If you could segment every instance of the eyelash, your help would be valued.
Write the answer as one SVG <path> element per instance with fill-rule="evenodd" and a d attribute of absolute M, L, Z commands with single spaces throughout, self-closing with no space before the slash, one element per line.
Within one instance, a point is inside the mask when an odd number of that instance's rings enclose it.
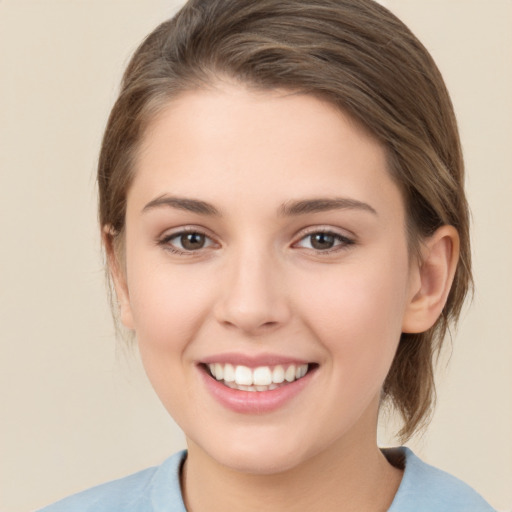
<path fill-rule="evenodd" d="M 195 251 L 193 250 L 185 250 L 177 248 L 171 244 L 171 240 L 178 239 L 183 236 L 188 234 L 192 234 L 202 236 L 206 239 L 212 242 L 212 238 L 200 229 L 191 227 L 192 228 L 185 228 L 178 232 L 173 233 L 165 236 L 162 239 L 158 240 L 158 245 L 162 246 L 166 250 L 174 254 L 182 255 L 187 256 L 193 256 L 201 251 L 204 247 L 201 248 Z"/>
<path fill-rule="evenodd" d="M 315 235 L 321 235 L 331 237 L 335 240 L 335 244 L 333 247 L 323 250 L 312 248 L 307 248 L 307 249 L 315 252 L 315 254 L 321 255 L 328 255 L 334 252 L 342 251 L 347 249 L 351 246 L 355 244 L 355 240 L 339 233 L 326 229 L 317 228 L 309 232 L 302 236 L 298 242 L 294 243 L 294 246 L 296 246 L 301 242 L 309 238 L 311 244 L 311 238 Z"/>
<path fill-rule="evenodd" d="M 210 246 L 215 244 L 211 237 L 201 230 L 196 228 L 184 228 L 182 230 L 163 237 L 157 243 L 171 253 L 186 256 L 193 256 Z M 304 248 L 320 255 L 325 255 L 344 250 L 355 244 L 355 240 L 330 230 L 318 228 L 305 234 L 296 242 L 291 247 L 297 247 L 300 242 L 316 235 L 322 235 L 332 237 L 337 243 L 331 248 L 323 250 L 313 248 Z M 175 247 L 171 242 L 173 240 L 188 234 L 200 235 L 211 242 L 206 247 L 202 247 L 196 250 L 186 250 Z"/>

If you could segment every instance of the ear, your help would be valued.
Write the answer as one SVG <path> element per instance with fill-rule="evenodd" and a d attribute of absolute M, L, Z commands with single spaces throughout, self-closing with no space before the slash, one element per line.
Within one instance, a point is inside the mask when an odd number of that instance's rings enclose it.
<path fill-rule="evenodd" d="M 441 227 L 423 243 L 421 259 L 412 270 L 415 274 L 411 276 L 412 287 L 409 301 L 405 313 L 402 326 L 402 333 L 419 333 L 424 332 L 434 325 L 441 313 L 445 304 L 452 284 L 459 256 L 459 236 L 457 230 L 452 226 L 446 225 Z"/>
<path fill-rule="evenodd" d="M 115 235 L 112 227 L 109 225 L 103 227 L 102 238 L 105 249 L 108 268 L 114 287 L 121 320 L 122 324 L 129 329 L 134 330 L 134 325 L 126 276 L 126 271 L 123 263 L 120 259 L 119 249 L 115 247 Z"/>

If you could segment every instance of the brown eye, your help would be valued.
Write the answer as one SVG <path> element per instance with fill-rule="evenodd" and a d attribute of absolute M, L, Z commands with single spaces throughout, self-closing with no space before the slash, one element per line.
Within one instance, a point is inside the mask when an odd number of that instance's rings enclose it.
<path fill-rule="evenodd" d="M 183 249 L 191 251 L 201 249 L 205 246 L 206 238 L 204 234 L 198 233 L 184 233 L 179 236 L 180 243 Z"/>
<path fill-rule="evenodd" d="M 310 236 L 310 242 L 312 247 L 317 250 L 322 250 L 331 249 L 335 244 L 336 240 L 335 236 L 328 233 L 316 233 Z"/>
<path fill-rule="evenodd" d="M 197 252 L 215 245 L 214 241 L 204 233 L 197 231 L 182 231 L 165 237 L 158 242 L 163 247 L 171 252 L 178 254 L 189 254 L 193 252 Z"/>
<path fill-rule="evenodd" d="M 337 233 L 326 231 L 317 231 L 309 234 L 303 237 L 295 246 L 320 252 L 324 252 L 335 251 L 339 249 L 343 249 L 354 244 L 353 240 L 347 237 Z"/>

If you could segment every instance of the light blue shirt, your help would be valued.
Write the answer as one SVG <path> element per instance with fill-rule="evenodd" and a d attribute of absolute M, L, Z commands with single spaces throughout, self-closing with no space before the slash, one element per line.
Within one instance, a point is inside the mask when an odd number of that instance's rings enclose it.
<path fill-rule="evenodd" d="M 167 459 L 162 465 L 144 470 L 127 477 L 92 488 L 64 499 L 38 512 L 186 512 L 180 488 L 180 468 L 186 456 L 186 451 L 182 451 Z M 423 462 L 407 448 L 398 448 L 393 452 L 403 457 L 405 468 L 401 484 L 388 512 L 496 512 L 478 493 L 456 478 Z"/>

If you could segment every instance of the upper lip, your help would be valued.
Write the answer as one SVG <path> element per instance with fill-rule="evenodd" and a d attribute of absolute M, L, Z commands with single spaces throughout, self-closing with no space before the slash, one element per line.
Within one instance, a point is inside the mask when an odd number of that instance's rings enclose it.
<path fill-rule="evenodd" d="M 222 364 L 231 364 L 235 366 L 239 365 L 254 368 L 264 366 L 289 365 L 301 365 L 310 363 L 312 362 L 304 359 L 276 354 L 267 354 L 251 355 L 236 353 L 224 353 L 207 357 L 201 360 L 200 363 L 208 365 L 217 363 Z"/>

